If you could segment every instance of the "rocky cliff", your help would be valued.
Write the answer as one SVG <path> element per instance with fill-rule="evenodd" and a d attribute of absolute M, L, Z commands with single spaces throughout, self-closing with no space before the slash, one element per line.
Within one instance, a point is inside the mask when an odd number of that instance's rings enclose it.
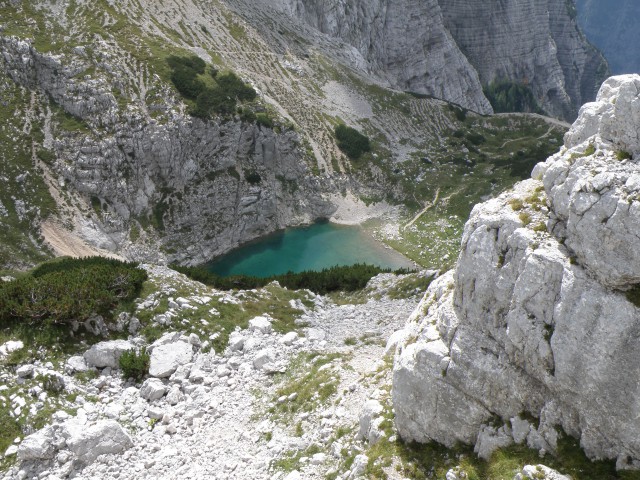
<path fill-rule="evenodd" d="M 351 3 L 340 0 L 327 2 L 310 0 L 272 0 L 275 6 L 281 8 L 291 16 L 307 23 L 326 35 L 339 38 L 351 45 L 362 55 L 366 62 L 366 68 L 386 79 L 394 88 L 432 95 L 464 106 L 480 113 L 492 113 L 491 106 L 482 93 L 480 81 L 476 72 L 462 53 L 445 27 L 437 0 L 419 1 L 396 1 L 383 0 Z"/>
<path fill-rule="evenodd" d="M 319 2 L 312 0 L 271 0 L 274 5 L 330 36 L 339 38 L 356 48 L 367 62 L 371 71 L 378 72 L 396 88 L 433 95 L 482 113 L 489 113 L 491 109 L 481 87 L 497 80 L 506 80 L 529 86 L 545 111 L 559 118 L 574 119 L 581 104 L 592 99 L 607 70 L 603 57 L 584 39 L 565 0 L 492 2 L 452 0 L 409 1 L 393 2 L 382 0 L 352 4 L 343 1 Z"/>
<path fill-rule="evenodd" d="M 590 459 L 616 459 L 618 469 L 640 468 L 637 408 L 640 343 L 637 319 L 640 314 L 635 287 L 640 282 L 638 253 L 640 180 L 636 155 L 640 149 L 638 134 L 640 76 L 611 77 L 602 87 L 595 103 L 584 105 L 560 152 L 535 168 L 532 179 L 518 184 L 513 190 L 475 208 L 465 228 L 457 267 L 433 283 L 405 329 L 394 336 L 398 345 L 394 368 L 393 395 L 397 429 L 404 440 L 435 441 L 451 446 L 457 442 L 471 444 L 486 459 L 495 448 L 525 442 L 531 447 L 554 453 L 564 433 L 577 438 Z"/>
<path fill-rule="evenodd" d="M 124 110 L 118 102 L 132 77 L 105 44 L 97 64 L 83 46 L 63 55 L 41 54 L 29 43 L 13 37 L 1 37 L 0 46 L 3 55 L 0 66 L 14 81 L 51 101 L 44 127 L 45 143 L 56 160 L 49 166 L 55 189 L 71 187 L 92 202 L 93 210 L 84 216 L 74 215 L 75 229 L 80 236 L 97 247 L 138 259 L 158 259 L 164 256 L 170 261 L 203 262 L 240 244 L 288 226 L 330 216 L 335 208 L 321 196 L 334 188 L 329 184 L 321 185 L 318 178 L 310 174 L 305 152 L 296 131 L 285 127 L 278 133 L 255 122 L 242 121 L 238 118 L 205 122 L 186 114 L 184 107 L 167 86 L 155 79 L 142 76 L 136 88 L 139 97 L 126 102 Z M 54 134 L 51 124 L 51 108 L 63 109 L 62 117 L 74 124 L 74 131 Z M 105 69 L 111 75 L 97 78 L 82 75 L 88 69 Z M 142 248 L 131 241 L 148 234 L 149 249 Z"/>
<path fill-rule="evenodd" d="M 582 103 L 592 100 L 607 71 L 605 60 L 596 49 L 587 43 L 570 11 L 571 3 L 563 0 L 490 2 L 455 0 L 440 0 L 445 24 L 461 49 L 478 72 L 481 82 L 485 85 L 496 80 L 509 80 L 529 86 L 535 95 L 541 107 L 552 116 L 573 120 Z"/>
<path fill-rule="evenodd" d="M 640 4 L 633 0 L 576 0 L 578 20 L 589 41 L 599 48 L 606 57 L 612 72 L 616 74 L 629 73 L 636 73 L 640 71 L 640 53 L 636 47 L 640 39 L 640 34 L 637 28 L 637 21 L 640 16 Z"/>

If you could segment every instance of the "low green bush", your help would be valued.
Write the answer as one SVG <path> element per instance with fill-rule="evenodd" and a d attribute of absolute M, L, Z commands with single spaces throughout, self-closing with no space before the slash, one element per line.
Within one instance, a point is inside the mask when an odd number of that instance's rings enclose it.
<path fill-rule="evenodd" d="M 335 134 L 338 146 L 350 159 L 355 160 L 359 159 L 363 154 L 371 151 L 370 139 L 356 130 L 343 124 L 341 124 L 335 127 Z"/>
<path fill-rule="evenodd" d="M 616 159 L 620 161 L 627 160 L 632 158 L 632 154 L 626 151 L 620 150 L 615 152 L 616 158 Z"/>
<path fill-rule="evenodd" d="M 273 128 L 274 124 L 273 120 L 268 114 L 264 113 L 259 113 L 255 115 L 256 121 L 258 125 L 263 126 L 267 128 Z"/>
<path fill-rule="evenodd" d="M 206 64 L 203 60 L 196 56 L 188 57 L 171 56 L 166 60 L 172 71 L 171 80 L 179 93 L 189 100 L 193 100 L 195 105 L 191 108 L 190 112 L 193 116 L 208 120 L 214 114 L 226 116 L 235 113 L 237 102 L 251 102 L 257 97 L 257 93 L 251 86 L 246 84 L 233 72 L 228 72 L 221 74 L 212 66 L 209 70 L 209 79 L 205 76 Z M 213 79 L 213 86 L 207 86 L 212 83 Z"/>
<path fill-rule="evenodd" d="M 123 373 L 124 378 L 133 378 L 139 381 L 149 372 L 150 356 L 144 347 L 139 352 L 134 349 L 124 352 L 119 359 L 119 366 Z"/>
<path fill-rule="evenodd" d="M 262 179 L 260 175 L 255 171 L 251 170 L 252 171 L 245 171 L 244 175 L 247 182 L 253 185 L 256 185 L 260 183 Z"/>
<path fill-rule="evenodd" d="M 362 289 L 372 277 L 382 273 L 390 273 L 391 269 L 384 269 L 376 266 L 363 264 L 357 264 L 349 266 L 336 266 L 318 271 L 290 272 L 265 278 L 241 275 L 226 277 L 222 277 L 211 272 L 204 267 L 186 267 L 174 265 L 171 267 L 179 272 L 184 274 L 195 280 L 213 287 L 223 290 L 260 288 L 273 281 L 278 281 L 281 286 L 291 289 L 308 289 L 316 293 L 323 294 L 336 291 L 354 291 Z M 400 269 L 393 272 L 399 274 L 410 273 L 405 269 Z"/>
<path fill-rule="evenodd" d="M 52 324 L 63 324 L 75 321 L 82 322 L 96 313 L 110 319 L 113 310 L 122 303 L 129 302 L 136 298 L 147 276 L 145 271 L 137 268 L 137 264 L 99 257 L 90 257 L 82 259 L 67 258 L 42 265 L 32 270 L 29 274 L 14 281 L 0 284 L 0 326 L 5 327 L 16 322 L 38 325 L 43 323 Z"/>

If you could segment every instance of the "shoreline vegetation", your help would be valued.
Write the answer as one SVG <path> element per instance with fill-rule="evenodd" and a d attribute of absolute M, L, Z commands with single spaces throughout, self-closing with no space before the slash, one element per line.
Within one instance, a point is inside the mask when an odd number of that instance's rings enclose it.
<path fill-rule="evenodd" d="M 184 274 L 191 279 L 221 290 L 248 290 L 263 287 L 275 281 L 284 287 L 295 290 L 304 289 L 310 290 L 317 294 L 325 294 L 337 291 L 352 292 L 363 289 L 371 278 L 382 273 L 407 274 L 415 271 L 407 269 L 398 269 L 394 270 L 365 264 L 356 264 L 348 266 L 336 266 L 318 270 L 309 270 L 298 273 L 290 272 L 283 274 L 263 277 L 244 275 L 235 275 L 224 277 L 211 272 L 204 267 L 184 267 L 176 265 L 171 265 L 172 269 Z"/>

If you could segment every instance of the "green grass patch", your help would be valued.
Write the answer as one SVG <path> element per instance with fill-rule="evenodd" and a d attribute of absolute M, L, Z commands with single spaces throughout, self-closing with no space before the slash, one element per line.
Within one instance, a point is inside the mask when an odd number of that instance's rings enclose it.
<path fill-rule="evenodd" d="M 286 419 L 290 419 L 300 412 L 311 412 L 327 402 L 329 398 L 336 394 L 339 381 L 337 374 L 330 368 L 325 367 L 331 363 L 338 360 L 345 361 L 345 356 L 337 353 L 329 354 L 310 353 L 306 352 L 296 357 L 291 363 L 286 374 L 275 380 L 281 382 L 274 396 L 274 400 L 282 396 L 289 396 L 293 393 L 297 394 L 296 398 L 277 404 L 270 409 L 270 413 L 276 414 Z"/>
<path fill-rule="evenodd" d="M 616 159 L 620 161 L 632 159 L 632 154 L 629 152 L 621 150 L 619 150 L 615 152 Z"/>
<path fill-rule="evenodd" d="M 273 284 L 254 292 L 249 291 L 239 293 L 242 299 L 240 304 L 222 302 L 219 297 L 214 297 L 210 303 L 203 305 L 193 303 L 194 309 L 177 309 L 177 315 L 173 320 L 173 325 L 180 325 L 180 329 L 186 333 L 194 333 L 204 340 L 214 335 L 212 345 L 216 352 L 221 352 L 226 348 L 230 334 L 236 327 L 247 328 L 250 319 L 260 315 L 268 314 L 272 319 L 273 330 L 283 334 L 300 328 L 294 321 L 302 314 L 301 310 L 291 307 L 290 300 L 300 300 L 303 304 L 310 305 L 305 292 L 294 291 L 279 287 Z M 143 326 L 141 333 L 151 342 L 157 339 L 171 327 L 155 324 L 152 320 L 156 315 L 165 313 L 168 309 L 168 294 L 160 295 L 158 307 L 139 311 L 136 314 Z M 199 292 L 191 286 L 185 287 L 178 284 L 172 296 L 211 295 L 205 288 Z M 153 286 L 147 281 L 142 291 L 153 292 Z M 212 307 L 218 313 L 212 314 Z"/>
<path fill-rule="evenodd" d="M 419 273 L 415 274 L 412 274 L 400 280 L 394 284 L 392 288 L 390 288 L 386 295 L 393 299 L 411 298 L 417 295 L 423 295 L 433 280 L 433 277 Z"/>

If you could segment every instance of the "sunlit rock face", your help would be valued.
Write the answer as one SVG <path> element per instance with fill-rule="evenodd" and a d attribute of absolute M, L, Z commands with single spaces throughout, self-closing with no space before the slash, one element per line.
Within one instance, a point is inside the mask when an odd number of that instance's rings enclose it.
<path fill-rule="evenodd" d="M 516 185 L 513 190 L 475 207 L 466 226 L 456 269 L 434 282 L 403 332 L 394 336 L 397 343 L 393 388 L 397 428 L 404 439 L 425 442 L 432 439 L 450 446 L 459 441 L 475 445 L 478 452 L 486 457 L 496 448 L 515 442 L 554 452 L 560 429 L 577 438 L 589 457 L 616 459 L 618 468 L 640 468 L 640 444 L 637 434 L 640 422 L 637 418 L 640 365 L 640 310 L 624 292 L 638 284 L 640 188 L 638 162 L 631 156 L 640 149 L 635 127 L 640 119 L 639 75 L 610 78 L 601 88 L 597 102 L 584 105 L 560 152 L 535 168 L 532 179 Z"/>

